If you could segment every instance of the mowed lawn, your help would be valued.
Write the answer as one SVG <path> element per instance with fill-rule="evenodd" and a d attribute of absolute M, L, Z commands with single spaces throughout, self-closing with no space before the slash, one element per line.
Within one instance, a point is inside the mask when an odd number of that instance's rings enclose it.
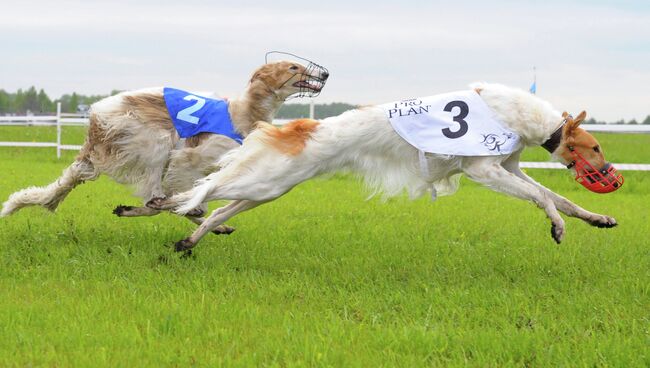
<path fill-rule="evenodd" d="M 463 178 L 459 193 L 437 200 L 396 198 L 384 203 L 377 199 L 365 200 L 364 186 L 344 174 L 301 184 L 283 198 L 241 215 L 228 222 L 239 230 L 229 236 L 207 235 L 189 258 L 180 259 L 168 246 L 188 235 L 194 227 L 187 220 L 166 214 L 149 218 L 118 218 L 110 213 L 117 204 L 139 204 L 126 188 L 106 178 L 77 187 L 54 215 L 40 208 L 28 208 L 0 222 L 0 366 L 132 366 L 327 366 L 331 367 L 418 366 L 646 367 L 650 365 L 650 173 L 625 172 L 626 184 L 620 191 L 607 195 L 594 195 L 578 185 L 565 170 L 528 170 L 533 177 L 590 210 L 614 216 L 621 225 L 613 229 L 597 229 L 575 219 L 566 219 L 566 238 L 560 246 L 550 238 L 550 223 L 536 206 L 495 193 Z M 23 186 L 50 184 L 73 159 L 74 151 L 57 160 L 53 149 L 25 148 L 0 148 L 0 201 Z M 650 136 L 598 135 L 608 157 L 615 162 L 650 162 Z M 48 128 L 0 128 L 0 140 L 41 140 L 53 132 Z M 81 143 L 83 130 L 66 128 L 66 143 Z M 546 159 L 549 155 L 532 149 L 525 159 Z"/>

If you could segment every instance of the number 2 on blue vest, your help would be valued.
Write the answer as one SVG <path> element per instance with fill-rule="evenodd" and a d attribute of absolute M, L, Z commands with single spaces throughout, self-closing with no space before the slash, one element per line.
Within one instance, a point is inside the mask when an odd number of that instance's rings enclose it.
<path fill-rule="evenodd" d="M 191 124 L 199 124 L 199 118 L 191 114 L 201 109 L 205 105 L 206 101 L 205 99 L 192 95 L 188 95 L 183 99 L 189 101 L 193 100 L 196 101 L 194 104 L 178 112 L 176 118 Z"/>

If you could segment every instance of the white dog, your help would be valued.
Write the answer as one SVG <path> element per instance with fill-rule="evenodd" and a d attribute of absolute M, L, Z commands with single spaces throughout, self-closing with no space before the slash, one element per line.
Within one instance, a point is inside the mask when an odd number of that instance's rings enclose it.
<path fill-rule="evenodd" d="M 592 186 L 614 190 L 622 186 L 622 177 L 606 162 L 597 140 L 578 126 L 586 115 L 584 111 L 574 119 L 566 113 L 560 114 L 548 103 L 524 91 L 495 84 L 474 84 L 471 91 L 489 107 L 488 112 L 506 130 L 515 134 L 510 153 L 480 156 L 424 153 L 398 134 L 390 119 L 394 113 L 383 106 L 365 107 L 320 121 L 304 119 L 295 121 L 280 129 L 266 123 L 246 138 L 243 146 L 226 154 L 220 163 L 222 169 L 199 181 L 194 189 L 167 199 L 154 199 L 146 205 L 159 210 L 175 208 L 177 213 L 183 214 L 208 201 L 219 199 L 235 200 L 226 206 L 218 209 L 189 237 L 175 244 L 177 251 L 193 248 L 205 234 L 238 213 L 276 199 L 301 182 L 320 174 L 349 169 L 363 176 L 370 187 L 391 196 L 406 190 L 412 197 L 418 197 L 429 191 L 433 196 L 453 193 L 457 189 L 459 174 L 464 173 L 471 179 L 496 191 L 533 202 L 546 213 L 552 224 L 551 235 L 560 244 L 566 228 L 558 210 L 569 216 L 577 217 L 597 227 L 612 227 L 618 225 L 614 218 L 585 210 L 534 181 L 519 169 L 519 156 L 525 147 L 542 145 L 572 170 L 586 187 Z M 449 136 L 456 137 L 467 132 L 467 113 L 453 107 L 465 102 L 454 101 L 447 104 L 445 111 L 454 122 L 446 130 Z M 465 149 L 453 144 L 450 149 Z"/>
<path fill-rule="evenodd" d="M 220 101 L 223 113 L 229 116 L 231 137 L 204 131 L 181 142 L 176 119 L 181 118 L 190 123 L 188 127 L 192 128 L 199 119 L 194 116 L 208 100 L 185 92 L 179 100 L 187 102 L 187 107 L 170 117 L 167 94 L 171 89 L 156 88 L 121 93 L 102 100 L 91 106 L 90 125 L 86 141 L 76 159 L 56 181 L 45 187 L 31 187 L 12 194 L 3 206 L 0 216 L 7 216 L 26 206 L 39 205 L 53 211 L 72 189 L 85 181 L 94 180 L 103 172 L 120 183 L 134 185 L 137 195 L 146 201 L 191 189 L 195 181 L 216 170 L 215 162 L 226 152 L 239 145 L 232 137 L 246 137 L 256 126 L 258 120 L 270 121 L 286 99 L 293 94 L 318 94 L 329 75 L 325 68 L 312 63 L 306 66 L 291 61 L 281 61 L 263 65 L 254 72 L 242 98 L 228 101 Z M 118 206 L 113 214 L 128 217 L 157 215 L 160 211 L 144 207 Z M 204 205 L 188 213 L 188 218 L 199 225 L 203 221 Z M 235 229 L 227 227 L 214 228 L 216 233 L 229 233 Z"/>

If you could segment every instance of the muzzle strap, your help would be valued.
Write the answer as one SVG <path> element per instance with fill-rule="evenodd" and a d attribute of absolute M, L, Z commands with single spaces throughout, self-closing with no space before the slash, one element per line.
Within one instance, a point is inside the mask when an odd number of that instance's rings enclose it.
<path fill-rule="evenodd" d="M 564 127 L 566 123 L 566 118 L 559 127 L 552 134 L 549 139 L 544 142 L 541 146 L 545 149 L 550 153 L 553 153 L 559 146 L 562 139 L 563 133 L 563 127 Z"/>

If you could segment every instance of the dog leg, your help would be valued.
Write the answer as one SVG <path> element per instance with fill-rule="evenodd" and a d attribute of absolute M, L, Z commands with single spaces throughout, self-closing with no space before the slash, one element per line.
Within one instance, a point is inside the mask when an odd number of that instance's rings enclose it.
<path fill-rule="evenodd" d="M 594 226 L 601 228 L 609 228 L 617 226 L 617 221 L 612 217 L 591 212 L 584 209 L 562 196 L 555 193 L 536 181 L 521 170 L 519 166 L 519 153 L 516 157 L 512 156 L 506 161 L 502 165 L 505 169 L 520 178 L 534 185 L 551 199 L 558 210 L 567 215 L 573 217 L 578 218 Z"/>
<path fill-rule="evenodd" d="M 215 231 L 218 227 L 230 218 L 239 213 L 256 207 L 265 202 L 260 202 L 245 200 L 238 200 L 232 202 L 225 206 L 215 210 L 208 218 L 204 220 L 191 236 L 175 243 L 175 250 L 179 252 L 188 250 L 194 247 L 204 235 L 211 231 Z"/>
<path fill-rule="evenodd" d="M 518 198 L 531 201 L 544 210 L 547 216 L 551 221 L 551 235 L 558 244 L 561 243 L 565 230 L 564 221 L 559 214 L 551 198 L 544 192 L 534 185 L 520 178 L 509 172 L 499 164 L 492 161 L 488 158 L 481 158 L 468 159 L 468 166 L 464 168 L 464 172 L 473 180 L 487 186 L 495 191 L 510 195 Z"/>
<path fill-rule="evenodd" d="M 224 224 L 217 226 L 211 230 L 213 234 L 220 235 L 228 235 L 232 233 L 236 230 L 235 228 Z M 193 216 L 187 215 L 184 217 L 197 225 L 201 225 L 206 219 L 202 216 L 204 215 L 198 216 Z M 207 204 L 203 203 L 198 209 L 203 215 L 207 210 Z"/>
<path fill-rule="evenodd" d="M 153 216 L 158 215 L 161 211 L 153 209 L 146 207 L 140 207 L 120 205 L 114 209 L 112 213 L 120 217 L 130 217 L 149 216 Z"/>

